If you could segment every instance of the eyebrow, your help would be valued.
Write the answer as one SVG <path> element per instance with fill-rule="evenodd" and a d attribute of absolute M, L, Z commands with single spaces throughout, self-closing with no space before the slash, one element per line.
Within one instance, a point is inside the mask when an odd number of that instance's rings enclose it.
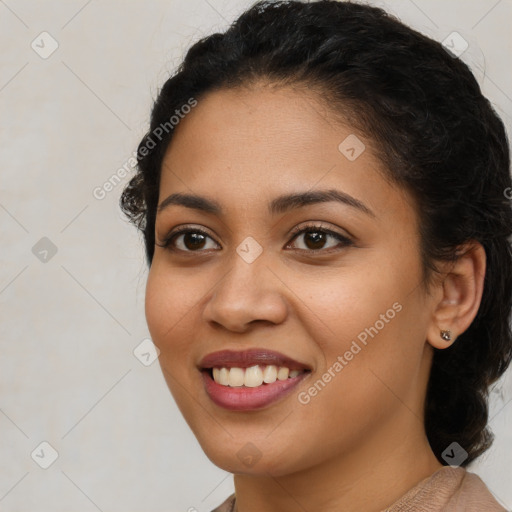
<path fill-rule="evenodd" d="M 310 191 L 288 194 L 279 196 L 271 201 L 268 205 L 268 210 L 271 215 L 275 215 L 286 212 L 293 209 L 304 207 L 308 205 L 333 201 L 341 203 L 357 209 L 371 217 L 375 217 L 374 212 L 359 200 L 344 192 L 334 189 Z M 212 214 L 219 215 L 223 213 L 221 205 L 217 201 L 200 195 L 179 193 L 175 193 L 170 195 L 160 203 L 157 209 L 158 214 L 170 205 L 178 205 Z"/>

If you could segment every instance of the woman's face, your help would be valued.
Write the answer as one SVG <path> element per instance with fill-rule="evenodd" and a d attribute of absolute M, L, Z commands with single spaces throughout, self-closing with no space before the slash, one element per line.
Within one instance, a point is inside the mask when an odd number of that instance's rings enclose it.
<path fill-rule="evenodd" d="M 410 431 L 421 428 L 422 409 L 432 350 L 424 341 L 431 316 L 429 300 L 422 287 L 417 218 L 412 203 L 404 191 L 389 184 L 379 172 L 383 167 L 370 148 L 371 143 L 346 125 L 336 124 L 312 94 L 288 88 L 257 87 L 209 93 L 179 122 L 163 163 L 158 204 L 173 194 L 179 194 L 157 213 L 155 236 L 158 244 L 183 227 L 192 233 L 175 235 L 167 248 L 156 246 L 146 288 L 146 316 L 152 340 L 160 350 L 160 366 L 175 400 L 208 457 L 218 466 L 235 473 L 284 475 L 345 456 L 346 460 L 383 459 L 400 447 Z"/>

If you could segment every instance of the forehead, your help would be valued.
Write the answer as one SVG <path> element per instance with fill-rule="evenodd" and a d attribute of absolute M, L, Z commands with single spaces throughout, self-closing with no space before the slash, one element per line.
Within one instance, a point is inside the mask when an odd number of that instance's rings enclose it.
<path fill-rule="evenodd" d="M 333 142 L 332 137 L 326 137 L 334 128 L 327 109 L 313 94 L 287 87 L 256 86 L 252 88 L 223 89 L 210 93 L 198 100 L 198 104 L 177 126 L 170 148 L 179 144 L 181 151 L 200 146 L 200 150 L 186 156 L 190 159 L 197 157 L 214 156 L 218 160 L 237 159 L 249 161 L 252 156 L 257 157 L 259 161 L 264 158 L 278 162 L 280 158 L 301 160 L 309 155 L 316 157 L 315 153 L 322 151 L 329 153 Z"/>
<path fill-rule="evenodd" d="M 363 198 L 370 208 L 384 215 L 397 208 L 402 215 L 406 214 L 405 209 L 410 208 L 409 199 L 403 190 L 391 185 L 382 175 L 384 167 L 372 150 L 372 143 L 347 123 L 340 123 L 326 105 L 312 92 L 290 88 L 253 87 L 240 89 L 218 90 L 199 99 L 196 107 L 182 119 L 177 127 L 163 161 L 159 202 L 173 192 L 191 192 L 216 198 L 233 206 L 241 203 L 247 207 L 261 203 L 277 195 L 316 188 L 335 188 L 356 197 Z"/>

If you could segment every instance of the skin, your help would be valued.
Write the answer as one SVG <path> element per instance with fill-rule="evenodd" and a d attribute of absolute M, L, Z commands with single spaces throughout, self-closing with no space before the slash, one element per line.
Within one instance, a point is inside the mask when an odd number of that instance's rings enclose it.
<path fill-rule="evenodd" d="M 220 216 L 173 204 L 157 214 L 155 233 L 158 244 L 176 227 L 186 224 L 209 232 L 204 247 L 185 246 L 183 235 L 175 240 L 176 251 L 156 246 L 146 288 L 146 318 L 153 341 L 161 351 L 159 361 L 172 395 L 207 456 L 216 465 L 234 474 L 238 512 L 307 510 L 382 511 L 412 487 L 442 467 L 433 454 L 424 431 L 422 411 L 434 348 L 446 349 L 471 324 L 481 301 L 486 256 L 480 244 L 468 244 L 466 253 L 426 290 L 422 285 L 417 216 L 411 197 L 382 177 L 383 166 L 372 150 L 372 141 L 357 133 L 367 148 L 355 161 L 349 161 L 337 147 L 355 129 L 336 121 L 311 91 L 255 84 L 249 88 L 216 91 L 205 96 L 178 125 L 163 162 L 158 203 L 174 192 L 204 195 L 219 202 L 224 212 Z M 234 412 L 216 406 L 206 394 L 197 364 L 206 354 L 223 349 L 241 350 L 249 348 L 273 349 L 311 366 L 312 372 L 290 395 L 260 411 Z M 374 217 L 337 201 L 313 204 L 271 216 L 266 204 L 280 194 L 332 188 L 352 195 L 373 211 Z M 308 390 L 348 350 L 358 334 L 374 324 L 396 302 L 403 307 L 322 390 L 306 404 L 299 403 L 297 394 Z M 323 252 L 311 253 L 315 245 L 306 232 L 291 238 L 291 228 L 321 221 L 323 227 L 352 238 L 353 244 L 344 246 L 330 236 L 316 246 Z M 248 264 L 235 250 L 250 235 L 264 250 L 256 260 Z M 248 442 L 261 458 L 250 467 L 236 455 Z M 440 329 L 452 329 L 452 342 L 441 340 Z"/>

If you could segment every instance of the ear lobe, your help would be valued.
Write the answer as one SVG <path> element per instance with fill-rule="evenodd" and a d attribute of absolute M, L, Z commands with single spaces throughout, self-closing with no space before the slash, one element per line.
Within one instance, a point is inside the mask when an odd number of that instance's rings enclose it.
<path fill-rule="evenodd" d="M 446 265 L 446 274 L 438 285 L 441 289 L 441 298 L 434 306 L 432 317 L 427 333 L 427 340 L 434 348 L 443 349 L 451 346 L 459 335 L 466 331 L 476 316 L 480 305 L 483 292 L 486 264 L 486 256 L 484 248 L 479 242 L 471 241 L 461 247 L 456 261 Z M 441 331 L 451 331 L 451 339 L 447 340 L 448 335 L 443 337 Z"/>

